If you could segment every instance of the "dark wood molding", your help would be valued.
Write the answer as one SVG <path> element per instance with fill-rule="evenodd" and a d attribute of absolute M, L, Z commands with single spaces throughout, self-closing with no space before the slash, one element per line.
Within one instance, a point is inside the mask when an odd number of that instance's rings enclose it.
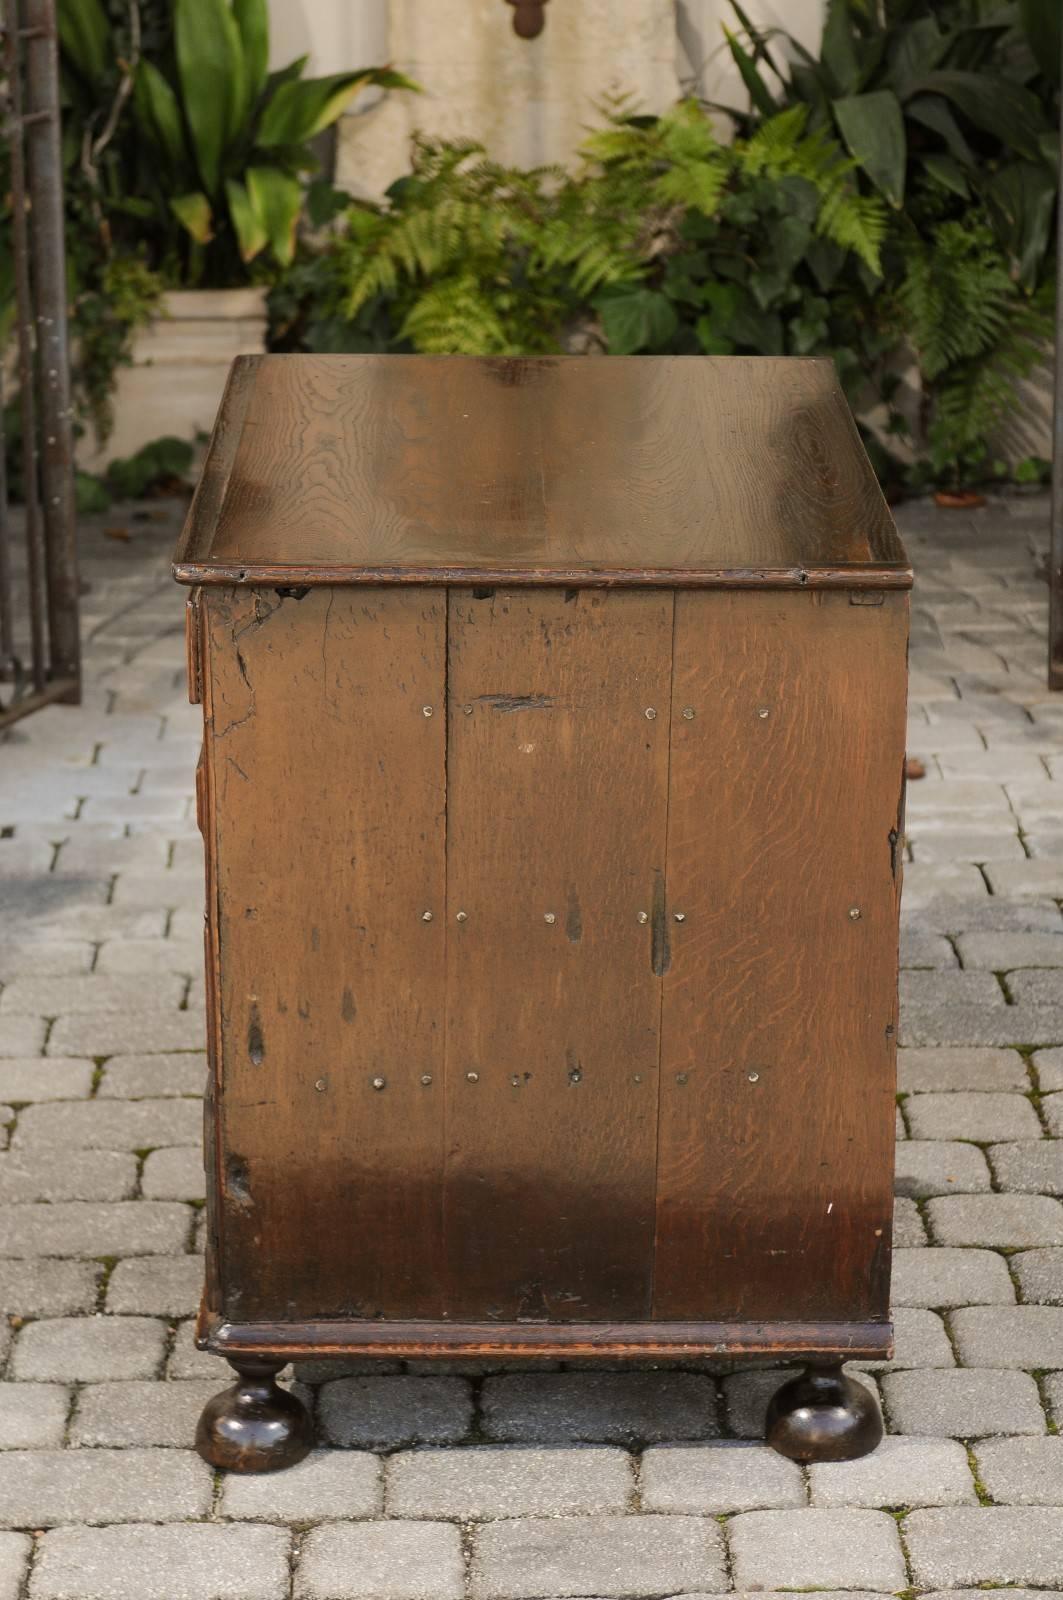
<path fill-rule="evenodd" d="M 737 1323 L 695 1322 L 598 1323 L 446 1323 L 410 1321 L 328 1321 L 233 1323 L 208 1312 L 201 1312 L 195 1340 L 200 1348 L 225 1357 L 266 1356 L 288 1359 L 380 1357 L 417 1359 L 433 1356 L 486 1358 L 613 1359 L 628 1356 L 666 1359 L 763 1355 L 791 1358 L 888 1359 L 892 1351 L 893 1329 L 889 1322 L 759 1322 Z"/>

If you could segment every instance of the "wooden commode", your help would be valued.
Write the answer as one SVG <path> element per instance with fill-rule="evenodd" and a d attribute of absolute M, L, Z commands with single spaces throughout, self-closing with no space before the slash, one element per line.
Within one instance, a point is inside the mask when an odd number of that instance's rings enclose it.
<path fill-rule="evenodd" d="M 646 1358 L 769 1355 L 808 1364 L 772 1401 L 768 1440 L 797 1459 L 841 1459 L 872 1449 L 882 1430 L 874 1402 L 840 1362 L 887 1355 L 909 567 L 829 361 L 755 358 L 496 358 L 288 355 L 237 360 L 174 567 L 188 598 L 190 682 L 206 725 L 196 789 L 207 854 L 208 1250 L 200 1345 L 230 1359 L 240 1381 L 206 1408 L 197 1443 L 215 1465 L 261 1471 L 297 1460 L 311 1443 L 305 1410 L 274 1381 L 285 1361 L 315 1357 Z"/>

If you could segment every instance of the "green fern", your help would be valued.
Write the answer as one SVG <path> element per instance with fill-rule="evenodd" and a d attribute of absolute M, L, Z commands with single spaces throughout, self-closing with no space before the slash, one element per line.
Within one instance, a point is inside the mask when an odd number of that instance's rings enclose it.
<path fill-rule="evenodd" d="M 924 238 L 914 235 L 906 241 L 904 273 L 897 291 L 898 323 L 916 351 L 924 384 L 930 463 L 936 475 L 961 478 L 986 460 L 989 440 L 1014 410 L 1017 386 L 1043 359 L 1051 324 L 1050 308 L 1026 297 L 1016 284 L 988 226 L 974 218 L 966 224 L 946 221 Z"/>
<path fill-rule="evenodd" d="M 749 177 L 764 176 L 776 179 L 791 177 L 802 178 L 815 188 L 820 202 L 816 226 L 819 233 L 844 250 L 852 250 L 877 277 L 881 275 L 881 251 L 888 225 L 887 209 L 877 197 L 861 195 L 853 177 L 857 163 L 846 156 L 834 139 L 823 131 L 806 132 L 808 108 L 799 104 L 765 121 L 749 141 L 735 143 L 736 156 L 741 171 Z"/>

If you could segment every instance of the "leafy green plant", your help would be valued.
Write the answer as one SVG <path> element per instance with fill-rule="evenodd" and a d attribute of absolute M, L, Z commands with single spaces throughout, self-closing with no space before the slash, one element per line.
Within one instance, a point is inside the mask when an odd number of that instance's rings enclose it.
<path fill-rule="evenodd" d="M 1039 71 L 1033 47 L 1060 30 L 1056 0 L 1030 0 L 1022 7 L 1000 5 L 997 0 L 910 0 L 905 4 L 879 4 L 877 0 L 829 0 L 818 57 L 788 36 L 781 58 L 772 31 L 757 30 L 736 0 L 731 0 L 743 34 L 728 33 L 729 46 L 759 116 L 772 116 L 780 105 L 805 104 L 813 126 L 830 127 L 843 142 L 872 186 L 895 208 L 918 212 L 923 193 L 950 197 L 954 214 L 973 201 L 985 208 L 998 243 L 1024 288 L 1033 289 L 1045 258 L 1057 182 L 1054 168 L 1059 140 L 1052 78 Z M 1058 85 L 1058 50 L 1053 81 Z"/>
<path fill-rule="evenodd" d="M 60 28 L 68 96 L 90 119 L 101 104 L 111 104 L 115 125 L 105 145 L 93 138 L 89 164 L 101 211 L 115 224 L 149 237 L 149 257 L 176 281 L 226 287 L 248 281 L 250 264 L 263 260 L 282 265 L 291 263 L 308 175 L 317 165 L 309 142 L 337 119 L 354 95 L 367 86 L 413 88 L 408 79 L 386 68 L 369 68 L 305 80 L 305 57 L 274 73 L 268 71 L 269 38 L 267 0 L 172 0 L 172 38 L 157 60 L 145 53 L 137 35 L 132 56 L 122 54 L 123 39 L 101 0 L 60 0 Z M 114 136 L 123 119 L 123 137 Z"/>
<path fill-rule="evenodd" d="M 336 323 L 356 324 L 370 308 L 388 306 L 397 341 L 421 350 L 495 354 L 558 350 L 578 325 L 596 315 L 598 339 L 612 352 L 723 347 L 722 314 L 748 292 L 745 335 L 737 327 L 728 347 L 807 350 L 823 310 L 792 291 L 792 271 L 807 252 L 828 275 L 850 253 L 873 278 L 878 272 L 886 209 L 877 197 L 860 195 L 849 177 L 854 163 L 828 135 L 806 132 L 804 108 L 791 108 L 745 140 L 722 144 L 703 110 L 687 101 L 658 119 L 616 115 L 585 143 L 583 167 L 571 176 L 549 170 L 518 171 L 493 162 L 478 145 L 416 142 L 411 174 L 392 187 L 385 206 L 352 205 L 324 276 L 318 278 L 331 314 L 315 326 L 315 347 L 337 348 Z M 755 222 L 765 229 L 763 265 L 751 262 L 748 233 Z M 775 311 L 786 305 L 794 332 L 788 341 Z"/>
<path fill-rule="evenodd" d="M 993 0 L 829 0 L 819 53 L 814 57 L 795 40 L 755 28 L 737 0 L 731 0 L 740 28 L 727 39 L 755 109 L 733 113 L 739 125 L 776 114 L 779 105 L 804 105 L 812 126 L 835 131 L 857 163 L 861 186 L 887 200 L 893 217 L 884 248 L 885 284 L 867 313 L 916 351 L 923 385 L 914 477 L 963 481 L 992 470 L 988 440 L 1014 406 L 1017 386 L 1040 362 L 1047 334 L 1057 189 L 1060 16 L 1058 0 L 1024 0 L 1017 6 Z M 892 378 L 886 368 L 876 374 L 886 399 Z"/>

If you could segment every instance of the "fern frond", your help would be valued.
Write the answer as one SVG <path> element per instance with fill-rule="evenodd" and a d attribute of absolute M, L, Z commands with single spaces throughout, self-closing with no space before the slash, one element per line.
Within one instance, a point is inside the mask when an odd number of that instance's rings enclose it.
<path fill-rule="evenodd" d="M 906 246 L 905 274 L 897 291 L 909 338 L 919 355 L 922 372 L 931 383 L 955 363 L 984 354 L 1000 341 L 1012 315 L 1018 293 L 988 227 L 951 222 L 941 225 L 927 239 L 917 238 Z"/>
<path fill-rule="evenodd" d="M 428 353 L 443 354 L 497 355 L 513 353 L 504 323 L 498 314 L 496 301 L 472 274 L 465 274 L 430 285 L 421 293 L 407 314 L 400 330 L 401 336 L 411 341 L 418 350 Z"/>
<path fill-rule="evenodd" d="M 799 177 L 812 185 L 821 199 L 816 224 L 817 232 L 843 249 L 854 251 L 876 275 L 881 275 L 881 248 L 887 231 L 887 211 L 879 197 L 861 195 L 852 175 L 857 165 L 826 131 L 806 132 L 808 108 L 799 104 L 765 121 L 749 141 L 736 143 L 735 150 L 740 169 L 746 176 L 774 178 Z"/>

